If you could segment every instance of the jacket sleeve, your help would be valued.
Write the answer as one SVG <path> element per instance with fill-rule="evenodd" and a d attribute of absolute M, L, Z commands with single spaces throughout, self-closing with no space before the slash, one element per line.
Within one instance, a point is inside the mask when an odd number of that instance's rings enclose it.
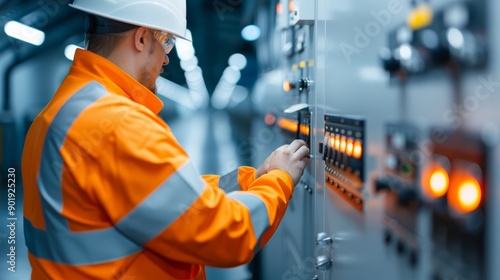
<path fill-rule="evenodd" d="M 252 167 L 247 166 L 243 166 L 226 174 L 221 176 L 217 175 L 202 175 L 202 178 L 210 185 L 214 187 L 223 189 L 227 193 L 234 191 L 241 190 L 246 191 L 250 185 L 256 178 L 256 169 Z"/>
<path fill-rule="evenodd" d="M 212 176 L 201 177 L 165 123 L 155 116 L 146 112 L 131 111 L 119 122 L 109 149 L 114 158 L 113 162 L 104 163 L 101 167 L 103 175 L 108 180 L 96 191 L 96 196 L 115 227 L 124 235 L 147 250 L 153 251 L 162 257 L 182 262 L 222 267 L 235 266 L 250 261 L 258 250 L 262 248 L 273 234 L 285 212 L 293 191 L 293 181 L 287 173 L 281 170 L 275 170 L 255 179 L 255 168 L 243 167 L 238 169 L 238 184 L 244 187 L 239 190 L 226 192 L 213 186 L 217 178 Z"/>

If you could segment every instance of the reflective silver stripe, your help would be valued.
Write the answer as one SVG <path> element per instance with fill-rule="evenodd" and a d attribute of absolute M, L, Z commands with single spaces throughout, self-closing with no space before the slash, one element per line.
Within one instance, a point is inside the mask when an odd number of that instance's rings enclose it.
<path fill-rule="evenodd" d="M 205 187 L 205 183 L 191 162 L 188 162 L 170 177 L 125 217 L 116 224 L 116 228 L 124 235 L 141 244 L 145 243 L 152 239 L 163 231 L 183 214 L 202 193 Z"/>
<path fill-rule="evenodd" d="M 47 131 L 44 141 L 40 166 L 40 171 L 37 180 L 42 201 L 43 212 L 47 229 L 59 231 L 68 231 L 68 222 L 63 216 L 59 214 L 62 210 L 62 194 L 61 181 L 63 160 L 59 151 L 65 141 L 67 133 L 77 117 L 81 114 L 82 111 L 107 93 L 103 85 L 96 82 L 91 82 L 85 86 L 72 96 L 66 102 L 60 109 L 54 118 Z"/>
<path fill-rule="evenodd" d="M 139 205 L 113 227 L 102 230 L 80 232 L 58 231 L 45 231 L 33 227 L 30 221 L 25 219 L 24 227 L 26 242 L 31 253 L 37 257 L 60 263 L 72 265 L 84 265 L 101 263 L 123 258 L 142 250 L 144 244 L 159 234 L 184 213 L 195 200 L 199 198 L 205 187 L 205 183 L 201 178 L 191 162 L 188 162 L 177 172 L 171 176 Z"/>
<path fill-rule="evenodd" d="M 223 189 L 226 193 L 232 192 L 233 191 L 242 190 L 241 186 L 239 185 L 238 178 L 239 170 L 237 169 L 229 173 L 220 177 L 219 180 L 219 188 Z"/>
<path fill-rule="evenodd" d="M 102 263 L 120 259 L 124 257 L 129 256 L 142 250 L 142 246 L 135 243 L 119 232 L 116 228 L 112 227 L 104 230 L 100 230 L 78 233 L 66 231 L 59 231 L 41 230 L 34 227 L 29 220 L 24 219 L 24 232 L 27 245 L 31 254 L 39 258 L 46 259 L 58 263 L 70 265 L 86 265 Z"/>
<path fill-rule="evenodd" d="M 251 220 L 254 233 L 257 239 L 257 243 L 254 249 L 255 254 L 260 248 L 260 240 L 265 230 L 269 228 L 270 224 L 267 208 L 264 202 L 257 196 L 253 194 L 241 192 L 233 192 L 228 194 L 228 198 L 229 197 L 239 201 L 245 205 L 249 209 L 251 216 Z"/>

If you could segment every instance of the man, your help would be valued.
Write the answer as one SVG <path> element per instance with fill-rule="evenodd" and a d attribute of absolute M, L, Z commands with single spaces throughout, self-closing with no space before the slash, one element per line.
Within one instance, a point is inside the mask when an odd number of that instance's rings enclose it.
<path fill-rule="evenodd" d="M 206 175 L 200 176 L 166 124 L 157 115 L 164 104 L 154 95 L 155 81 L 169 61 L 167 55 L 173 49 L 175 38 L 185 38 L 185 0 L 144 1 L 122 0 L 75 0 L 71 6 L 89 13 L 88 32 L 88 50 L 78 50 L 68 75 L 48 105 L 35 120 L 27 135 L 23 156 L 25 233 L 33 279 L 205 279 L 204 265 L 230 267 L 248 262 L 269 240 L 281 220 L 293 191 L 307 163 L 308 149 L 302 140 L 277 148 L 257 171 L 250 167 L 242 167 L 225 176 Z"/>

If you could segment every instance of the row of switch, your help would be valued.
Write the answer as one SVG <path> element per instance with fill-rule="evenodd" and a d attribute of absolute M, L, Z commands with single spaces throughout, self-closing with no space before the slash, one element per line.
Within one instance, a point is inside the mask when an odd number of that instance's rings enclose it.
<path fill-rule="evenodd" d="M 338 134 L 326 132 L 324 138 L 324 159 L 329 161 L 338 165 L 343 169 L 346 167 L 342 165 L 342 156 L 353 157 L 356 159 L 360 159 L 363 153 L 363 149 L 361 140 L 356 139 Z"/>

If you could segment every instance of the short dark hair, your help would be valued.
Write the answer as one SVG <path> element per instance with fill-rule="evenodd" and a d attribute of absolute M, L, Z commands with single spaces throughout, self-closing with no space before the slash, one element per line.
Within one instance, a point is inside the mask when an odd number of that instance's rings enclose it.
<path fill-rule="evenodd" d="M 138 27 L 134 25 L 99 16 L 90 14 L 85 17 L 86 41 L 87 50 L 105 57 L 109 56 L 111 52 L 119 41 L 120 41 L 123 33 Z"/>
<path fill-rule="evenodd" d="M 124 38 L 121 36 L 116 36 L 108 34 L 91 34 L 87 33 L 86 36 L 86 48 L 90 51 L 104 57 L 108 57 L 116 46 L 119 41 Z"/>

